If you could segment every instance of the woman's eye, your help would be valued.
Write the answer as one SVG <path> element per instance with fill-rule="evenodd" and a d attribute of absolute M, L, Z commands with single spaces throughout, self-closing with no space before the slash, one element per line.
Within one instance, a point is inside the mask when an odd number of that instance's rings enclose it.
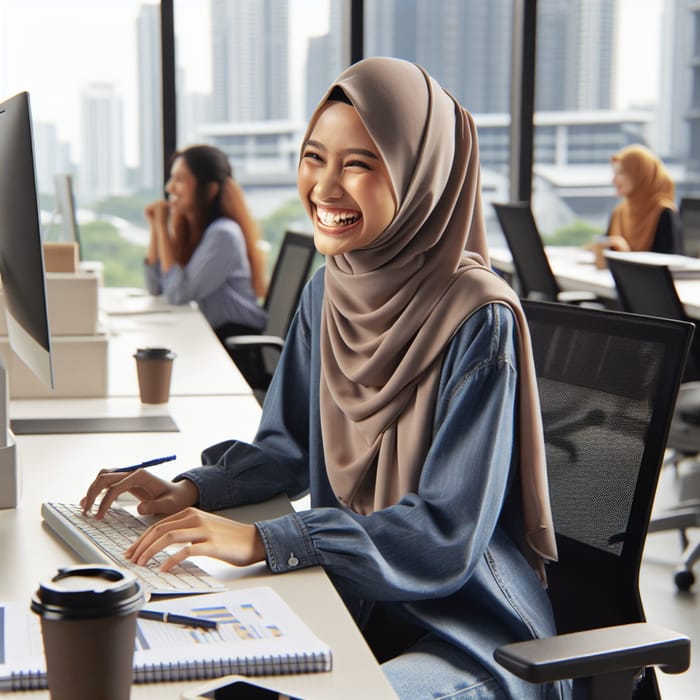
<path fill-rule="evenodd" d="M 371 169 L 370 168 L 370 167 L 366 162 L 357 160 L 353 160 L 346 163 L 345 167 L 354 167 L 361 168 L 367 170 Z"/>
<path fill-rule="evenodd" d="M 303 158 L 308 159 L 314 160 L 321 161 L 321 157 L 316 153 L 311 151 L 307 151 L 303 154 Z"/>

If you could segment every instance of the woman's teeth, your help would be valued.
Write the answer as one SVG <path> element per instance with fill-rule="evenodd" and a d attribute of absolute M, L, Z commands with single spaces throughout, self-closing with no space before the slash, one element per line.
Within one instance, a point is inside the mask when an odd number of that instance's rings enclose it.
<path fill-rule="evenodd" d="M 319 221 L 324 225 L 329 226 L 341 226 L 353 223 L 360 218 L 356 212 L 348 211 L 340 212 L 320 211 L 319 209 L 318 214 Z"/>

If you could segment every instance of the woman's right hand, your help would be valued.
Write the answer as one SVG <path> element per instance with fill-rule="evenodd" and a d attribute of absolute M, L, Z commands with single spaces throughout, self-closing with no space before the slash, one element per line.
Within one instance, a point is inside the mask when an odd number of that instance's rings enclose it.
<path fill-rule="evenodd" d="M 80 504 L 85 514 L 89 513 L 98 496 L 104 492 L 102 499 L 94 515 L 98 519 L 102 519 L 110 506 L 121 493 L 130 493 L 140 501 L 137 510 L 142 515 L 171 515 L 197 503 L 199 498 L 198 488 L 192 481 L 185 479 L 175 482 L 168 481 L 154 475 L 146 469 L 139 469 L 132 472 L 118 472 L 102 469 L 88 489 L 86 495 L 81 499 Z"/>
<path fill-rule="evenodd" d="M 150 203 L 144 208 L 144 213 L 149 223 L 152 223 L 159 220 L 164 223 L 167 219 L 168 209 L 168 204 L 166 200 L 161 199 Z"/>

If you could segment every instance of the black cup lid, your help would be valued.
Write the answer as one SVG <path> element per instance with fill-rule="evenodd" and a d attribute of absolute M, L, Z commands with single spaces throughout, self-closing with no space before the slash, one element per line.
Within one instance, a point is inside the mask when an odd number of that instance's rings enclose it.
<path fill-rule="evenodd" d="M 160 347 L 143 347 L 137 349 L 133 357 L 140 359 L 173 359 L 177 356 L 173 351 L 168 348 Z"/>
<path fill-rule="evenodd" d="M 114 567 L 89 564 L 60 569 L 57 574 L 50 579 L 41 582 L 31 601 L 31 609 L 44 618 L 53 620 L 82 619 L 120 615 L 128 615 L 140 609 L 145 601 L 141 585 L 131 573 Z"/>

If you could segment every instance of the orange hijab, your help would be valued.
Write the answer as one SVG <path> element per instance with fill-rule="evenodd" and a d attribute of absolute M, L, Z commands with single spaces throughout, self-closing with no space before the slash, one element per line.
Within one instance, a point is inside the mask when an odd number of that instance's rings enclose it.
<path fill-rule="evenodd" d="M 647 251 L 652 249 L 660 215 L 663 210 L 670 208 L 675 209 L 675 187 L 663 163 L 647 148 L 639 144 L 634 144 L 624 148 L 612 156 L 611 162 L 619 163 L 632 184 L 632 190 L 612 211 L 608 235 L 624 237 L 632 251 Z"/>
<path fill-rule="evenodd" d="M 481 205 L 480 172 L 476 131 L 472 117 L 419 66 L 399 59 L 371 57 L 351 66 L 335 81 L 312 116 L 303 143 L 308 139 L 320 112 L 334 87 L 339 86 L 352 102 L 386 164 L 398 204 L 394 220 L 370 247 L 327 258 L 321 329 L 321 367 L 320 404 L 324 452 L 330 484 L 341 503 L 364 515 L 398 502 L 408 492 L 417 492 L 422 466 L 430 447 L 438 384 L 445 350 L 462 323 L 478 308 L 495 301 L 512 307 L 518 322 L 520 471 L 525 523 L 525 553 L 542 576 L 542 560 L 557 558 L 550 508 L 540 407 L 528 328 L 516 293 L 489 269 L 485 230 Z M 483 467 L 465 463 L 464 469 Z"/>

